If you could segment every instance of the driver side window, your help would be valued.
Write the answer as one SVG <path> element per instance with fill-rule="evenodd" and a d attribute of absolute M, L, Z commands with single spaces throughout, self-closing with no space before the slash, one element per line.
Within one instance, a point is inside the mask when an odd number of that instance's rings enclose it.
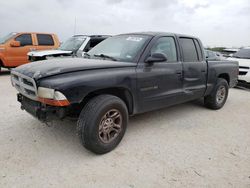
<path fill-rule="evenodd" d="M 177 60 L 177 55 L 175 42 L 173 37 L 162 37 L 158 39 L 156 43 L 152 48 L 150 52 L 150 54 L 157 53 L 161 53 L 167 56 L 168 62 L 176 62 Z"/>
<path fill-rule="evenodd" d="M 17 41 L 19 41 L 21 46 L 33 45 L 32 44 L 32 39 L 31 34 L 24 34 L 20 35 L 14 39 Z"/>

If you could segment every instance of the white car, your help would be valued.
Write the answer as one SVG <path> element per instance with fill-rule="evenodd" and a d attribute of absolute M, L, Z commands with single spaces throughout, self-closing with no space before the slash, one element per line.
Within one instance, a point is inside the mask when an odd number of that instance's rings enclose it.
<path fill-rule="evenodd" d="M 109 37 L 110 36 L 104 35 L 74 35 L 64 42 L 58 49 L 50 50 L 32 51 L 27 54 L 28 56 L 29 61 L 35 61 L 42 60 L 59 57 L 75 56 L 79 57 L 83 56 L 84 53 L 88 51 L 102 41 Z"/>
<path fill-rule="evenodd" d="M 235 53 L 240 50 L 237 48 L 226 48 L 222 50 L 222 53 L 224 57 L 232 57 L 234 53 Z"/>
<path fill-rule="evenodd" d="M 205 50 L 206 59 L 209 61 L 218 61 L 226 59 L 221 53 L 209 50 Z"/>
<path fill-rule="evenodd" d="M 233 57 L 227 59 L 231 60 L 235 60 L 239 62 L 239 74 L 238 78 L 239 82 L 244 83 L 246 83 L 250 84 L 250 47 L 246 47 L 241 49 L 233 55 Z"/>

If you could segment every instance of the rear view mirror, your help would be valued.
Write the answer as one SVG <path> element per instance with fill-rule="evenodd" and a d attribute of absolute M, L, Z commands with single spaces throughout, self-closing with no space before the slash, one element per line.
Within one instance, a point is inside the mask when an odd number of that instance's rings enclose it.
<path fill-rule="evenodd" d="M 22 44 L 18 41 L 12 41 L 10 44 L 11 47 L 20 47 L 21 45 Z"/>
<path fill-rule="evenodd" d="M 167 56 L 165 54 L 161 53 L 154 53 L 149 57 L 147 58 L 145 62 L 148 63 L 152 63 L 163 62 L 167 61 Z"/>

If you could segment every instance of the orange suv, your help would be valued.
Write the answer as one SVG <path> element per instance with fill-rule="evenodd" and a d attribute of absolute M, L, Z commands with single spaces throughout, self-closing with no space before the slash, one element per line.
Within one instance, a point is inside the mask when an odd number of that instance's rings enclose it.
<path fill-rule="evenodd" d="M 0 70 L 1 72 L 1 67 L 8 68 L 12 68 L 29 62 L 27 57 L 27 53 L 30 51 L 38 50 L 42 50 L 58 48 L 60 44 L 58 38 L 55 34 L 43 33 L 33 33 L 28 32 L 16 33 L 13 32 L 2 38 L 0 38 Z"/>

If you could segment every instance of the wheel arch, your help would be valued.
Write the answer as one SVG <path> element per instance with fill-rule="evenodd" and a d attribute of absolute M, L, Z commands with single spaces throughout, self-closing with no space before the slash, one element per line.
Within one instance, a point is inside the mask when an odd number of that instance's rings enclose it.
<path fill-rule="evenodd" d="M 0 67 L 3 67 L 3 62 L 0 56 Z"/>
<path fill-rule="evenodd" d="M 96 96 L 104 94 L 108 94 L 113 95 L 121 99 L 126 105 L 128 109 L 128 112 L 130 115 L 133 114 L 134 110 L 134 99 L 132 94 L 130 90 L 126 88 L 120 87 L 112 87 L 110 88 L 106 88 L 93 91 L 87 94 L 83 99 L 81 103 L 81 108 L 83 108 L 89 100 Z"/>
<path fill-rule="evenodd" d="M 222 78 L 226 80 L 229 86 L 230 84 L 230 78 L 229 74 L 225 73 L 223 73 L 219 75 L 218 78 Z"/>
<path fill-rule="evenodd" d="M 2 57 L 0 53 L 0 67 L 7 67 L 6 60 L 7 59 L 4 59 L 3 55 Z"/>

